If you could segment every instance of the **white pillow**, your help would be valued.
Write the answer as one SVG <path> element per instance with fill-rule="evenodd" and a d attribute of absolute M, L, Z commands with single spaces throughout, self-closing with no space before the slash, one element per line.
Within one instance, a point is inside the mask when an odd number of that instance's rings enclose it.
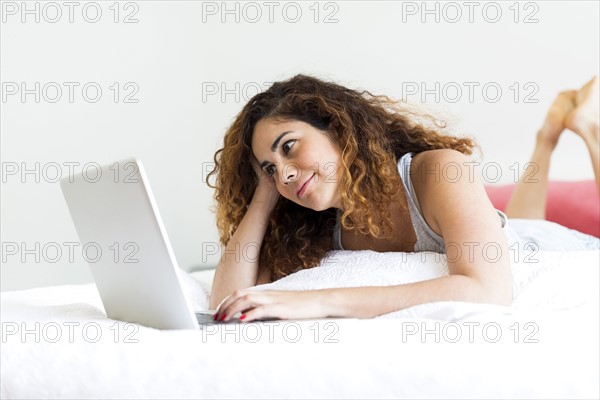
<path fill-rule="evenodd" d="M 317 267 L 299 271 L 274 282 L 253 287 L 247 290 L 306 290 L 347 287 L 399 285 L 447 276 L 448 272 L 447 262 L 444 255 L 432 252 L 405 253 L 397 252 L 381 253 L 369 250 L 357 251 L 331 251 Z M 597 264 L 600 250 L 584 251 L 522 253 L 511 265 L 513 280 L 513 309 L 528 310 L 563 310 L 598 303 L 599 269 Z M 196 310 L 208 309 L 208 291 L 197 281 L 188 283 Z M 437 302 L 436 307 L 451 310 L 463 302 Z M 416 310 L 428 308 L 427 316 L 433 317 L 434 308 L 423 305 L 412 307 Z M 472 303 L 468 307 L 479 307 Z M 511 308 L 495 306 L 506 310 Z"/>
<path fill-rule="evenodd" d="M 340 250 L 331 252 L 321 262 L 318 267 L 302 270 L 271 283 L 257 286 L 252 289 L 263 290 L 269 289 L 276 290 L 302 290 L 344 287 L 373 286 L 383 286 L 396 285 L 426 280 L 448 275 L 447 263 L 442 254 L 431 252 L 410 253 L 394 252 L 381 253 L 369 250 L 354 251 Z"/>

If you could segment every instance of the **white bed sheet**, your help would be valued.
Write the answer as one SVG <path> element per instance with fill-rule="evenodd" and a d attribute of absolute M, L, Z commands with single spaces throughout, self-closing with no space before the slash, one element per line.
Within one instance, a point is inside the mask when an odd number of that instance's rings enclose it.
<path fill-rule="evenodd" d="M 431 302 L 368 320 L 340 319 L 309 321 L 276 321 L 260 323 L 212 326 L 202 330 L 162 331 L 107 319 L 94 285 L 68 285 L 2 293 L 1 397 L 5 399 L 30 398 L 599 398 L 599 307 L 600 251 L 537 253 L 537 264 L 520 260 L 513 264 L 515 297 L 512 308 L 461 302 Z M 445 262 L 432 253 L 408 253 L 334 252 L 320 267 L 299 272 L 271 284 L 259 286 L 255 289 L 302 289 L 367 285 L 388 285 L 433 278 L 447 274 Z M 208 271 L 182 275 L 197 310 L 206 309 L 212 272 Z"/>

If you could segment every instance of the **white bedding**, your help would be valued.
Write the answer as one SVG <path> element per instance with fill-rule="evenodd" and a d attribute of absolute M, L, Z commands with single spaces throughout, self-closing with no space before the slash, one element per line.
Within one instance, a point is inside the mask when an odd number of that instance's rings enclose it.
<path fill-rule="evenodd" d="M 600 251 L 537 253 L 533 264 L 522 259 L 513 264 L 514 296 L 513 307 L 453 302 L 428 303 L 367 320 L 341 319 L 310 321 L 278 321 L 205 327 L 205 331 L 162 331 L 107 319 L 94 285 L 69 285 L 2 293 L 1 397 L 5 399 L 28 398 L 381 398 L 599 398 L 599 288 Z M 447 275 L 446 263 L 433 253 L 335 252 L 317 268 L 299 272 L 257 289 L 307 289 L 332 287 L 399 284 Z M 196 310 L 207 309 L 211 272 L 182 274 Z"/>

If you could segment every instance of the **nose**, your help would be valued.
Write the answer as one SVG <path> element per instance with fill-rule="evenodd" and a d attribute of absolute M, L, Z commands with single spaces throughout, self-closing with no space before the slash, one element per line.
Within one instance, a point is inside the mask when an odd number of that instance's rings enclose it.
<path fill-rule="evenodd" d="M 291 182 L 294 182 L 297 175 L 297 169 L 292 166 L 288 165 L 283 167 L 279 175 L 282 183 L 286 185 Z"/>

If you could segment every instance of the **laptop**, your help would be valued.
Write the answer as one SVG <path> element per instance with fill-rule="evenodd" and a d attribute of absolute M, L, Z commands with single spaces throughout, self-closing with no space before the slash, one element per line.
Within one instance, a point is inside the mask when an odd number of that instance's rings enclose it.
<path fill-rule="evenodd" d="M 214 310 L 194 312 L 180 274 L 186 273 L 179 268 L 148 181 L 143 165 L 139 159 L 130 158 L 102 166 L 97 165 L 92 169 L 89 164 L 79 173 L 61 178 L 61 188 L 104 307 L 108 318 L 139 324 L 158 329 L 202 329 L 203 325 L 216 323 L 213 319 Z"/>

